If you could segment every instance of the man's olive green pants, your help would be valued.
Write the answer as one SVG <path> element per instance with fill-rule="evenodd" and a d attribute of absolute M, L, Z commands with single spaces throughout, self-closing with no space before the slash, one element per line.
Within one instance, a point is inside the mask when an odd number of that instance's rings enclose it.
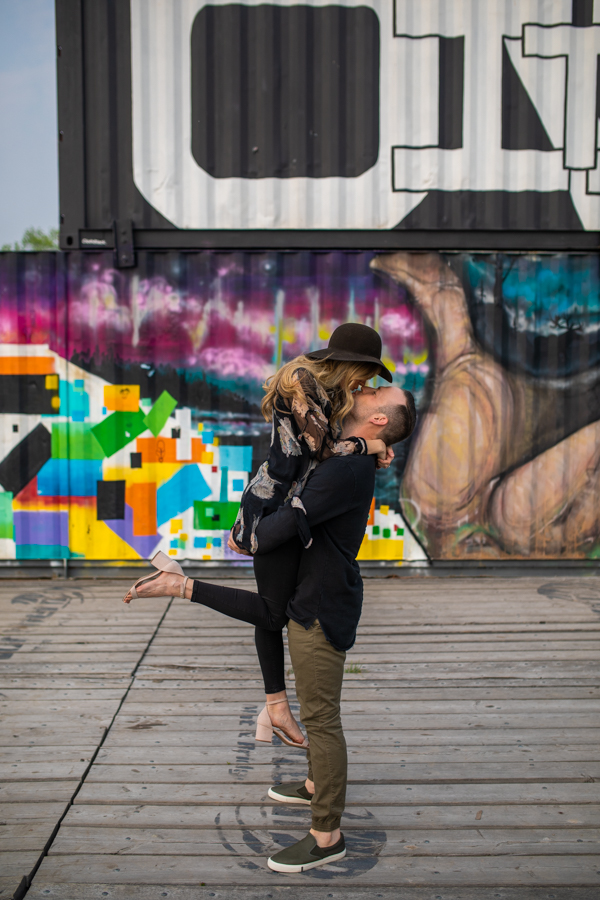
<path fill-rule="evenodd" d="M 288 644 L 294 672 L 301 719 L 308 736 L 310 747 L 307 753 L 309 779 L 315 783 L 315 792 L 311 805 L 313 830 L 330 832 L 339 827 L 345 804 L 347 776 L 347 749 L 342 727 L 340 708 L 342 684 L 346 654 L 337 650 L 327 641 L 317 619 L 308 630 L 291 619 L 288 624 Z"/>

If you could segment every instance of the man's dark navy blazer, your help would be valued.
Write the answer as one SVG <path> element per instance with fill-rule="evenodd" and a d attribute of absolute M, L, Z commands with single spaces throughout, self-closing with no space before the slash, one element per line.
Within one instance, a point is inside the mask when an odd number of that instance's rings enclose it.
<path fill-rule="evenodd" d="M 331 457 L 319 465 L 310 477 L 301 496 L 313 540 L 312 545 L 302 551 L 295 593 L 288 606 L 287 613 L 290 618 L 307 628 L 318 618 L 326 638 L 336 649 L 347 650 L 354 644 L 362 607 L 363 585 L 356 557 L 364 537 L 374 490 L 376 456 L 355 454 L 349 456 Z M 257 529 L 258 554 L 269 552 L 290 540 L 297 540 L 296 510 L 288 503 L 261 521 Z"/>

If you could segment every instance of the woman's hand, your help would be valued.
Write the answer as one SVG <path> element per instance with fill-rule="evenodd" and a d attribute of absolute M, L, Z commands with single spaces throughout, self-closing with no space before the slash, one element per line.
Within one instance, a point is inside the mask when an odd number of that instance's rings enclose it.
<path fill-rule="evenodd" d="M 383 440 L 377 439 L 375 440 L 367 440 L 367 453 L 370 455 L 377 455 L 377 468 L 389 468 L 394 455 L 393 451 L 391 447 L 387 447 Z"/>
<path fill-rule="evenodd" d="M 386 446 L 386 458 L 382 459 L 378 454 L 377 461 L 377 468 L 383 468 L 388 469 L 395 455 L 394 452 L 390 446 Z"/>
<path fill-rule="evenodd" d="M 229 549 L 235 552 L 240 555 L 251 556 L 253 555 L 248 551 L 239 547 L 235 542 L 233 538 L 233 529 L 232 529 L 229 536 L 228 541 L 228 545 Z"/>

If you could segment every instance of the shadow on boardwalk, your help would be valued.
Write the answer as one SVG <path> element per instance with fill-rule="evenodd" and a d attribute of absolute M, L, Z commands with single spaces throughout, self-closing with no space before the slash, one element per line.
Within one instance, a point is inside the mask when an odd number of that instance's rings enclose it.
<path fill-rule="evenodd" d="M 343 711 L 350 761 L 348 807 L 343 821 L 349 852 L 346 860 L 294 877 L 269 872 L 265 857 L 307 833 L 309 809 L 278 806 L 265 795 L 270 783 L 303 778 L 304 756 L 279 744 L 270 748 L 254 744 L 253 729 L 262 698 L 251 628 L 180 600 L 139 601 L 129 609 L 119 602 L 125 587 L 114 581 L 0 582 L 0 609 L 3 625 L 1 676 L 0 898 L 27 896 L 36 900 L 157 900 L 299 898 L 303 900 L 380 898 L 410 900 L 596 900 L 600 884 L 600 689 L 598 685 L 600 637 L 600 577 L 368 579 L 359 639 L 348 660 Z"/>

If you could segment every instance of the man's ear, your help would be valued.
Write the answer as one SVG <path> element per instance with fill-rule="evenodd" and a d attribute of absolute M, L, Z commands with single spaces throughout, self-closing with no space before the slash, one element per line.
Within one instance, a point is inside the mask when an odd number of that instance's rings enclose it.
<path fill-rule="evenodd" d="M 380 412 L 374 414 L 369 418 L 369 422 L 379 427 L 382 427 L 388 424 L 388 417 L 384 414 Z"/>

